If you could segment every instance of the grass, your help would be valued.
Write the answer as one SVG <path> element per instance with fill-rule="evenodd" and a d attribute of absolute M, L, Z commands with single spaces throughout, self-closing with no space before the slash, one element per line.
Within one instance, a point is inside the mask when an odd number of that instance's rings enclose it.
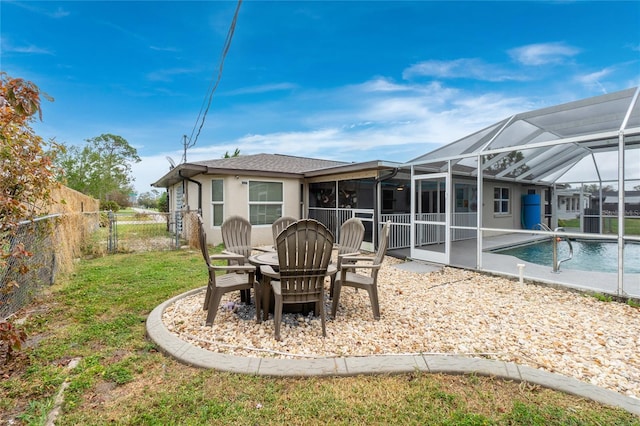
<path fill-rule="evenodd" d="M 631 236 L 640 236 L 640 219 L 632 218 L 625 218 L 624 222 L 625 226 L 625 234 Z M 603 225 L 604 229 L 603 228 L 604 233 L 617 234 L 618 230 L 618 219 L 615 217 L 604 217 Z M 580 228 L 580 219 L 574 219 L 558 220 L 558 225 L 567 228 Z"/>
<path fill-rule="evenodd" d="M 607 295 L 600 293 L 594 293 L 592 296 L 596 299 L 602 302 L 611 302 L 613 301 L 613 297 L 609 295 Z"/>
<path fill-rule="evenodd" d="M 26 308 L 24 326 L 30 337 L 27 347 L 8 363 L 0 367 L 0 423 L 42 424 L 62 383 L 68 382 L 63 409 L 56 425 L 93 424 L 145 425 L 168 424 L 339 424 L 522 425 L 640 425 L 639 419 L 623 411 L 536 386 L 474 375 L 466 376 L 431 375 L 417 372 L 413 374 L 325 378 L 273 378 L 234 374 L 191 368 L 161 354 L 145 337 L 145 318 L 152 309 L 167 298 L 206 283 L 206 271 L 199 253 L 194 251 L 173 251 L 114 255 L 82 261 L 73 275 L 53 286 L 45 297 Z M 79 359 L 78 366 L 70 371 L 66 366 L 74 358 Z"/>

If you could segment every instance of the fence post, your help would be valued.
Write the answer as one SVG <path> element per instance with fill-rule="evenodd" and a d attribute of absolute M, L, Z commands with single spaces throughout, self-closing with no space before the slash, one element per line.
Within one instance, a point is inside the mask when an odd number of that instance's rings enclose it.
<path fill-rule="evenodd" d="M 116 217 L 111 209 L 108 213 L 109 230 L 108 243 L 108 252 L 113 253 L 117 251 L 117 226 Z"/>
<path fill-rule="evenodd" d="M 180 245 L 180 233 L 182 230 L 182 226 L 178 226 L 179 222 L 181 225 L 181 216 L 180 218 L 181 213 L 178 209 L 175 212 L 175 224 L 176 222 L 175 231 L 175 243 L 174 247 L 175 249 L 179 249 Z"/>

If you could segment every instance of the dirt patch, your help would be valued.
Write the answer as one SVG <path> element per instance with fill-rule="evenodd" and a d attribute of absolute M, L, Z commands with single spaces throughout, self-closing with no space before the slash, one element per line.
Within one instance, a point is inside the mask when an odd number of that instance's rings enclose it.
<path fill-rule="evenodd" d="M 106 403 L 112 401 L 114 397 L 112 393 L 117 386 L 114 382 L 99 382 L 95 387 L 94 391 L 87 393 L 86 398 L 87 403 L 90 407 L 95 408 L 101 407 Z"/>

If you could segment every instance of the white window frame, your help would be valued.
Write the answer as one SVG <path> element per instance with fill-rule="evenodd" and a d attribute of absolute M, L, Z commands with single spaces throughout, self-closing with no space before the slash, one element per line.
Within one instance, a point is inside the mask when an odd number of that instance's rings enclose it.
<path fill-rule="evenodd" d="M 511 198 L 512 198 L 511 194 L 512 192 L 511 188 L 502 186 L 494 186 L 493 205 L 493 211 L 494 215 L 500 216 L 511 215 Z M 507 203 L 507 211 L 503 211 L 502 207 L 505 200 Z M 507 191 L 507 197 L 505 198 L 502 197 L 503 193 L 503 189 Z M 495 194 L 496 190 L 499 190 L 499 198 L 496 198 Z M 496 209 L 496 201 L 500 207 L 497 211 Z"/>
<path fill-rule="evenodd" d="M 250 221 L 253 226 L 270 226 L 274 222 L 268 223 L 263 223 L 255 224 L 251 219 L 251 210 L 252 206 L 258 206 L 262 205 L 267 206 L 279 206 L 281 214 L 282 215 L 284 211 L 284 182 L 280 181 L 258 180 L 250 180 L 248 183 L 248 216 Z M 251 187 L 252 183 L 257 183 L 280 184 L 281 192 L 281 201 L 276 201 L 263 200 L 253 201 L 251 199 Z"/>
<path fill-rule="evenodd" d="M 224 200 L 225 196 L 224 192 L 224 179 L 217 178 L 211 180 L 211 223 L 213 227 L 220 227 L 224 219 Z M 222 188 L 222 200 L 220 201 L 214 200 L 214 196 L 213 192 L 214 188 L 214 182 L 221 182 Z M 220 219 L 220 224 L 216 225 L 215 217 L 215 206 L 222 206 L 222 216 Z"/>

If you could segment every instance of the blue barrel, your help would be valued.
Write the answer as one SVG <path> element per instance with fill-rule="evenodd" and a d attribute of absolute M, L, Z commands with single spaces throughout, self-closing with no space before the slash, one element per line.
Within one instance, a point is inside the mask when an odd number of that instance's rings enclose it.
<path fill-rule="evenodd" d="M 528 229 L 532 230 L 535 229 L 536 225 L 540 223 L 541 214 L 541 210 L 540 195 L 536 194 L 528 194 L 522 196 L 522 225 L 523 229 Z"/>

